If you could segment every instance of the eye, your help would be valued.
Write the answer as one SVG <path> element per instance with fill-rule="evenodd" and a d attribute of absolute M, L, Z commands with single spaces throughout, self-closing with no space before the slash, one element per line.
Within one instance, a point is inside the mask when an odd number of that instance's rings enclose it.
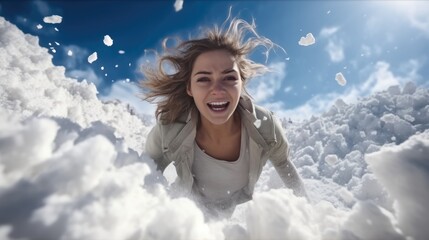
<path fill-rule="evenodd" d="M 238 79 L 234 76 L 232 75 L 228 76 L 227 77 L 226 75 L 225 80 L 231 81 L 234 81 Z"/>
<path fill-rule="evenodd" d="M 195 81 L 198 82 L 206 82 L 210 81 L 210 79 L 206 77 L 203 77 L 199 78 Z"/>

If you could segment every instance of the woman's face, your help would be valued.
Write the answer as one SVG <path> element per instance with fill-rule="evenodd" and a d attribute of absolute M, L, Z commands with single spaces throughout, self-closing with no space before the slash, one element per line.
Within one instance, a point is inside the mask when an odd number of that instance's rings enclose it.
<path fill-rule="evenodd" d="M 193 97 L 195 103 L 200 113 L 201 117 L 216 125 L 220 125 L 226 123 L 232 116 L 238 104 L 242 89 L 242 80 L 239 73 L 239 69 L 233 56 L 227 50 L 214 50 L 200 54 L 196 59 L 191 74 L 190 84 L 187 90 L 188 94 Z"/>

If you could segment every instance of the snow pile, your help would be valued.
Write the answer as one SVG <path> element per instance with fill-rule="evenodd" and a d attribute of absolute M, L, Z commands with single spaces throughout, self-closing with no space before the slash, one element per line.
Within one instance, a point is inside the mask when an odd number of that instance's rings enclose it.
<path fill-rule="evenodd" d="M 325 115 L 300 124 L 286 124 L 292 156 L 305 181 L 312 203 L 296 197 L 287 189 L 275 189 L 283 186 L 272 166 L 266 166 L 260 179 L 253 200 L 239 206 L 229 221 L 205 221 L 202 213 L 190 199 L 171 199 L 162 185 L 161 175 L 154 171 L 154 163 L 142 152 L 150 127 L 117 102 L 103 103 L 97 99 L 95 85 L 64 77 L 64 68 L 53 66 L 48 50 L 39 46 L 37 38 L 23 33 L 0 16 L 0 173 L 0 239 L 243 239 L 287 238 L 292 239 L 404 239 L 408 238 L 421 239 L 429 233 L 421 224 L 429 222 L 425 204 L 429 195 L 425 184 L 428 180 L 427 162 L 429 127 L 429 91 L 409 83 L 402 89 L 394 87 L 349 106 L 339 99 Z"/>
<path fill-rule="evenodd" d="M 291 146 L 291 156 L 302 175 L 309 180 L 309 185 L 314 184 L 321 188 L 330 189 L 331 193 L 324 196 L 324 200 L 328 200 L 339 206 L 347 206 L 336 192 L 343 186 L 354 195 L 357 200 L 377 199 L 378 203 L 387 208 L 391 208 L 391 203 L 376 181 L 372 172 L 370 172 L 364 159 L 365 154 L 379 151 L 382 146 L 400 144 L 412 136 L 429 129 L 429 89 L 417 88 L 413 83 L 409 82 L 401 89 L 397 86 L 392 86 L 388 90 L 376 93 L 372 96 L 362 100 L 357 104 L 350 106 L 340 99 L 325 113 L 319 117 L 313 117 L 302 124 L 284 123 Z M 278 184 L 279 179 L 270 179 L 272 188 Z M 314 196 L 317 200 L 321 195 Z M 271 172 L 266 174 L 271 176 Z"/>
<path fill-rule="evenodd" d="M 426 204 L 429 200 L 429 191 L 427 187 L 429 180 L 429 130 L 424 133 L 414 136 L 399 146 L 391 147 L 387 147 L 378 152 L 367 155 L 366 159 L 369 165 L 388 192 L 395 200 L 393 208 L 397 214 L 399 224 L 404 233 L 416 239 L 425 239 L 429 234 L 429 230 L 426 225 L 429 221 L 429 209 Z"/>

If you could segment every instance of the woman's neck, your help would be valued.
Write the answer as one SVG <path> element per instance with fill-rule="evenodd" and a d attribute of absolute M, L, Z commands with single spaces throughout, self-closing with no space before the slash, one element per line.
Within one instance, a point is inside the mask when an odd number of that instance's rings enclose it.
<path fill-rule="evenodd" d="M 223 140 L 226 138 L 236 134 L 240 132 L 241 128 L 241 119 L 239 113 L 235 112 L 233 115 L 226 123 L 219 125 L 212 124 L 211 122 L 204 118 L 200 116 L 200 120 L 197 129 L 197 134 L 199 138 L 209 139 L 211 141 L 218 142 Z"/>

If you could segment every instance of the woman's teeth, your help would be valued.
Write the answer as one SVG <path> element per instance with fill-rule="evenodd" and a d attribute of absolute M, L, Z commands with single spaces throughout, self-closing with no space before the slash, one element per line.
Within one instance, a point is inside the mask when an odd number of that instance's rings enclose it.
<path fill-rule="evenodd" d="M 216 111 L 221 111 L 226 109 L 229 103 L 230 102 L 212 102 L 207 104 L 211 110 Z"/>

